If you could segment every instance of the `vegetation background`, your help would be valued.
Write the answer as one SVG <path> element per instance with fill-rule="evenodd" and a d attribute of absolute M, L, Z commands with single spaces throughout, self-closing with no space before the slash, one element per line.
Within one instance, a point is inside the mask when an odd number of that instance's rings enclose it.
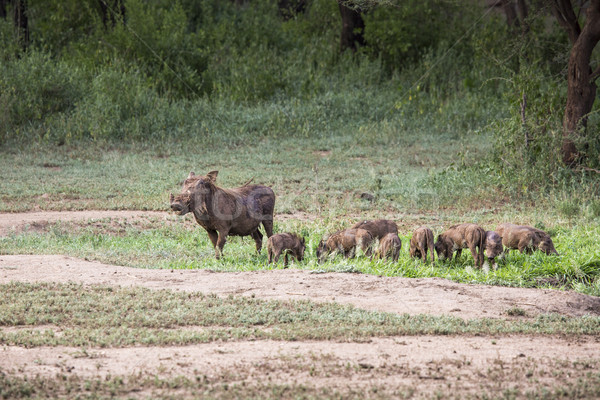
<path fill-rule="evenodd" d="M 599 75 L 600 1 L 536 0 L 57 0 L 0 0 L 0 214 L 37 211 L 110 210 L 110 217 L 80 220 L 58 216 L 0 231 L 0 255 L 61 255 L 105 262 L 113 266 L 174 270 L 244 271 L 283 268 L 267 264 L 265 252 L 256 254 L 252 240 L 230 237 L 220 260 L 216 260 L 207 234 L 190 219 L 167 214 L 169 192 L 177 192 L 191 169 L 199 174 L 219 169 L 218 185 L 231 188 L 249 180 L 271 186 L 276 194 L 275 231 L 294 231 L 307 238 L 306 260 L 290 265 L 313 273 L 338 272 L 419 278 L 440 277 L 464 283 L 562 289 L 600 297 L 600 135 L 595 80 Z M 434 398 L 600 398 L 598 334 L 597 298 L 571 293 L 559 294 L 590 301 L 589 315 L 530 314 L 529 310 L 552 310 L 544 304 L 514 304 L 503 315 L 470 319 L 449 315 L 375 313 L 327 301 L 323 303 L 295 299 L 272 301 L 239 294 L 224 297 L 196 292 L 76 284 L 8 282 L 6 271 L 24 273 L 6 261 L 0 291 L 0 342 L 27 371 L 57 371 L 28 377 L 17 363 L 0 368 L 0 398 L 142 398 L 415 398 L 427 383 Z M 507 221 L 532 225 L 550 232 L 560 256 L 512 252 L 489 272 L 474 268 L 468 251 L 456 260 L 431 263 L 409 258 L 407 248 L 413 229 L 424 223 L 438 233 L 455 223 L 474 222 L 488 229 Z M 364 218 L 391 218 L 398 223 L 403 246 L 398 263 L 361 257 L 316 263 L 314 250 L 323 235 Z M 301 349 L 306 341 L 320 341 L 327 352 L 291 357 L 284 354 L 257 362 L 234 349 L 235 363 L 220 369 L 205 363 L 223 355 L 226 350 L 202 351 L 200 363 L 181 364 L 183 349 L 168 358 L 158 358 L 167 347 L 206 343 L 258 343 L 262 347 L 290 342 Z M 576 128 L 565 123 L 575 77 L 571 70 L 576 43 L 586 43 L 590 51 L 583 73 L 590 108 L 576 118 Z M 66 360 L 81 359 L 95 371 L 106 373 L 104 347 L 117 351 L 115 359 L 126 361 L 128 348 L 157 355 L 156 365 L 140 361 L 140 372 L 88 376 Z M 330 355 L 330 345 L 348 341 L 354 349 L 376 341 L 366 352 L 386 357 L 381 366 Z M 386 348 L 392 341 L 411 353 L 444 358 L 441 362 L 390 361 Z M 457 350 L 450 356 L 421 344 L 436 337 L 447 351 L 454 336 Z M 114 217 L 114 210 L 143 210 L 136 218 Z M 576 159 L 565 160 L 565 137 L 575 149 Z M 162 375 L 171 359 L 177 375 Z M 371 286 L 357 290 L 357 296 L 372 296 Z M 34 352 L 51 350 L 57 361 Z M 283 383 L 270 380 L 283 370 Z M 25 350 L 33 354 L 31 362 L 22 359 Z M 402 377 L 389 386 L 384 378 Z M 390 339 L 385 346 L 376 343 L 383 336 Z M 547 351 L 568 348 L 564 355 Z M 475 296 L 450 290 L 453 295 Z"/>
<path fill-rule="evenodd" d="M 199 0 L 17 0 L 0 2 L 0 169 L 0 211 L 87 209 L 166 209 L 167 191 L 176 191 L 191 168 L 200 174 L 218 168 L 223 186 L 235 186 L 251 178 L 276 188 L 278 215 L 303 213 L 321 218 L 317 225 L 280 224 L 279 229 L 303 229 L 313 245 L 324 232 L 363 216 L 386 216 L 407 221 L 401 232 L 409 234 L 416 223 L 428 223 L 440 230 L 446 223 L 472 221 L 493 226 L 504 219 L 535 225 L 558 236 L 558 251 L 568 254 L 559 261 L 539 260 L 542 270 L 531 277 L 560 275 L 560 282 L 584 282 L 583 292 L 598 293 L 599 255 L 597 233 L 600 220 L 600 147 L 597 103 L 586 117 L 587 124 L 572 136 L 580 156 L 576 165 L 566 165 L 561 158 L 569 60 L 573 44 L 554 12 L 553 3 L 572 6 L 570 2 L 498 2 L 442 0 L 339 3 L 333 0 L 247 1 Z M 4 251 L 66 251 L 58 238 L 16 237 L 4 242 Z M 183 255 L 176 243 L 164 265 L 196 267 L 195 252 Z M 55 233 L 80 254 L 90 232 L 73 239 L 71 230 L 58 227 Z M 597 23 L 586 13 L 591 3 L 583 2 L 576 15 L 582 28 Z M 138 266 L 137 233 L 132 236 L 125 259 Z M 167 230 L 156 229 L 152 241 L 157 249 L 170 240 Z M 512 284 L 522 284 L 523 260 L 518 258 Z M 590 68 L 598 67 L 598 51 L 591 52 Z M 502 277 L 481 277 L 485 282 L 508 282 Z M 529 13 L 509 13 L 525 3 Z M 100 246 L 96 257 L 107 257 L 110 251 Z M 98 233 L 92 230 L 91 246 L 96 250 Z M 195 240 L 206 248 L 206 236 L 200 233 Z M 412 275 L 401 268 L 388 273 Z M 342 14 L 354 15 L 342 24 Z M 414 275 L 430 274 L 428 267 Z"/>

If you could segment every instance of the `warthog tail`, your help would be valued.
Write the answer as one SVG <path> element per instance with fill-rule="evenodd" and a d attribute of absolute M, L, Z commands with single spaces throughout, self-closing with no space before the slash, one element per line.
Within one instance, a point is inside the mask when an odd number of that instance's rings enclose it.
<path fill-rule="evenodd" d="M 269 264 L 272 262 L 273 258 L 273 251 L 271 243 L 271 241 L 268 241 L 267 244 L 267 250 L 268 262 Z"/>
<path fill-rule="evenodd" d="M 434 239 L 432 231 L 427 231 L 426 234 L 426 238 L 428 250 L 431 252 L 431 258 L 433 264 L 435 261 L 435 254 Z M 427 256 L 425 252 L 425 257 Z"/>
<path fill-rule="evenodd" d="M 478 268 L 482 268 L 484 261 L 484 254 L 486 243 L 486 235 L 485 231 L 481 228 L 480 229 L 480 235 L 478 257 Z"/>

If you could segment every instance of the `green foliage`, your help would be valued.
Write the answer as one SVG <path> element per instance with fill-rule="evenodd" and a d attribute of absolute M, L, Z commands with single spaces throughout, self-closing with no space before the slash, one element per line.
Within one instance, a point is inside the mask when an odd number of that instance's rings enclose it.
<path fill-rule="evenodd" d="M 25 136 L 24 133 L 37 136 L 38 140 L 46 137 L 46 131 L 43 127 L 47 119 L 59 114 L 66 114 L 73 109 L 83 96 L 84 88 L 84 76 L 80 70 L 66 63 L 54 60 L 47 54 L 35 51 L 31 51 L 19 59 L 0 64 L 0 119 L 0 138 L 3 142 L 6 138 Z"/>
<path fill-rule="evenodd" d="M 560 214 L 569 219 L 571 219 L 580 214 L 581 208 L 576 200 L 568 199 L 570 200 L 565 200 L 558 203 L 558 210 Z"/>
<path fill-rule="evenodd" d="M 0 19 L 0 60 L 3 63 L 13 59 L 20 53 L 21 49 L 15 37 L 15 33 L 13 24 L 10 20 Z"/>
<path fill-rule="evenodd" d="M 506 94 L 509 96 L 511 117 L 497 123 L 494 150 L 492 159 L 505 182 L 513 187 L 517 193 L 522 194 L 533 189 L 535 191 L 556 185 L 563 167 L 560 155 L 560 143 L 562 136 L 560 118 L 560 98 L 561 88 L 555 80 L 550 80 L 536 68 L 527 68 L 523 67 L 519 73 L 514 74 L 511 83 L 511 90 Z"/>
<path fill-rule="evenodd" d="M 531 29 L 525 34 L 516 29 L 497 30 L 481 35 L 476 44 L 476 54 L 483 57 L 478 63 L 496 65 L 496 79 L 503 82 L 500 88 L 511 116 L 495 122 L 492 127 L 495 138 L 494 150 L 487 164 L 493 167 L 492 174 L 497 175 L 508 193 L 516 198 L 533 199 L 541 193 L 563 192 L 568 193 L 586 193 L 594 197 L 599 196 L 598 187 L 595 183 L 596 177 L 584 171 L 567 168 L 562 162 L 560 151 L 563 137 L 562 128 L 566 94 L 566 68 L 570 45 L 564 32 L 555 25 L 553 29 L 549 28 L 549 20 L 543 7 L 532 7 L 527 23 Z M 588 135 L 579 136 L 582 142 L 579 147 L 585 155 L 583 163 L 594 168 L 599 163 L 597 137 L 593 132 L 595 127 L 590 129 Z M 568 219 L 578 213 L 578 207 L 558 200 L 556 206 Z"/>
<path fill-rule="evenodd" d="M 585 159 L 585 168 L 576 172 L 562 166 L 559 153 L 565 90 L 564 72 L 569 45 L 563 31 L 550 20 L 543 8 L 531 7 L 527 34 L 507 27 L 503 18 L 465 2 L 435 0 L 384 3 L 364 14 L 367 46 L 357 53 L 339 53 L 340 18 L 337 3 L 325 0 L 310 1 L 306 12 L 286 21 L 281 18 L 275 0 L 237 6 L 235 2 L 211 0 L 152 1 L 125 0 L 126 12 L 104 26 L 98 1 L 32 0 L 29 4 L 32 45 L 22 53 L 10 21 L 0 21 L 0 141 L 11 146 L 85 142 L 116 143 L 187 141 L 228 146 L 282 138 L 313 139 L 348 148 L 352 142 L 361 144 L 351 152 L 361 153 L 364 147 L 460 141 L 452 158 L 433 150 L 437 157 L 417 155 L 407 163 L 432 164 L 426 192 L 442 196 L 441 204 L 468 195 L 470 201 L 492 195 L 531 200 L 544 193 L 558 211 L 566 193 L 578 193 L 577 202 L 589 216 L 596 214 L 591 199 L 598 196 L 597 171 L 600 164 L 599 113 L 595 110 L 590 116 L 589 130 L 575 139 Z M 391 203 L 421 196 L 410 187 L 394 184 L 378 188 L 380 199 Z M 480 142 L 478 149 L 494 147 L 484 158 L 469 143 Z M 522 121 L 521 106 L 524 95 L 527 103 Z M 442 165 L 446 167 L 440 176 L 432 170 Z"/>
<path fill-rule="evenodd" d="M 385 66 L 390 70 L 396 70 L 418 61 L 427 49 L 438 47 L 439 43 L 445 41 L 447 46 L 451 45 L 466 28 L 467 21 L 475 14 L 466 7 L 460 7 L 456 3 L 440 0 L 411 0 L 399 2 L 391 6 L 378 6 L 364 15 L 365 29 L 366 51 L 376 57 L 381 57 Z"/>
<path fill-rule="evenodd" d="M 68 56 L 72 44 L 85 40 L 93 42 L 92 35 L 100 23 L 100 1 L 94 0 L 67 1 L 61 0 L 27 0 L 27 8 L 31 31 L 30 36 L 36 47 L 52 53 L 57 53 Z"/>

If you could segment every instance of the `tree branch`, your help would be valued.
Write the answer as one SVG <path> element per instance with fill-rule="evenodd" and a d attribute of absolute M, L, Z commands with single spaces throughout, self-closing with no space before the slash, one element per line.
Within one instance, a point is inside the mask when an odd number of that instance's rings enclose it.
<path fill-rule="evenodd" d="M 567 31 L 569 38 L 572 43 L 576 42 L 581 32 L 581 28 L 572 6 L 570 0 L 553 0 L 551 6 L 552 11 L 560 25 Z"/>

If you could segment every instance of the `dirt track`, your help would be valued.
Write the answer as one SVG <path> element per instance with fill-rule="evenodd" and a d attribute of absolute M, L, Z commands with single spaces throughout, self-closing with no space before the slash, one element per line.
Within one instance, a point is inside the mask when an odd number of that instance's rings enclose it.
<path fill-rule="evenodd" d="M 370 310 L 414 314 L 452 315 L 464 318 L 488 317 L 505 318 L 507 309 L 518 307 L 526 311 L 529 316 L 550 312 L 574 316 L 589 314 L 600 314 L 600 298 L 562 291 L 461 284 L 438 278 L 416 279 L 355 274 L 333 273 L 317 274 L 306 271 L 293 269 L 227 273 L 219 273 L 202 270 L 152 270 L 115 266 L 58 255 L 0 255 L 0 283 L 13 281 L 32 282 L 75 282 L 87 284 L 117 285 L 204 292 L 222 295 L 243 295 L 266 299 L 307 299 L 315 301 L 334 301 Z"/>
<path fill-rule="evenodd" d="M 5 345 L 0 358 L 0 370 L 31 376 L 38 374 L 50 376 L 67 371 L 84 377 L 152 372 L 169 375 L 193 375 L 197 369 L 216 376 L 227 371 L 238 371 L 235 380 L 253 382 L 264 380 L 266 370 L 270 381 L 283 383 L 292 381 L 337 387 L 368 387 L 379 384 L 393 389 L 416 384 L 428 394 L 451 386 L 474 394 L 483 389 L 495 393 L 511 388 L 524 390 L 541 385 L 549 388 L 556 382 L 551 373 L 559 361 L 567 383 L 580 374 L 572 362 L 585 360 L 600 361 L 599 337 L 527 337 L 523 336 L 475 337 L 425 337 L 379 338 L 366 343 L 296 342 L 276 342 L 272 341 L 220 343 L 182 347 L 140 347 L 120 349 L 88 349 L 94 356 L 80 357 L 76 348 L 40 348 L 26 349 Z M 511 318 L 505 312 L 512 307 L 523 308 L 529 317 L 550 312 L 573 316 L 600 315 L 600 299 L 571 292 L 459 284 L 442 279 L 417 279 L 382 277 L 359 274 L 317 274 L 295 269 L 233 273 L 217 273 L 206 271 L 143 270 L 92 262 L 61 255 L 0 255 L 0 282 L 77 282 L 89 285 L 118 285 L 214 293 L 225 296 L 231 294 L 270 299 L 302 299 L 339 302 L 370 310 L 413 314 L 452 315 L 464 318 L 488 317 Z M 0 232 L 45 221 L 116 217 L 121 218 L 148 217 L 146 212 L 76 213 L 0 214 Z M 316 376 L 308 376 L 305 368 L 296 369 L 288 362 L 297 358 L 327 368 L 329 372 Z M 511 378 L 513 372 L 520 377 L 524 368 L 533 368 L 535 379 Z M 499 381 L 489 372 L 498 368 L 506 376 Z M 349 373 L 344 365 L 360 366 Z M 60 327 L 49 327 L 59 332 Z"/>

